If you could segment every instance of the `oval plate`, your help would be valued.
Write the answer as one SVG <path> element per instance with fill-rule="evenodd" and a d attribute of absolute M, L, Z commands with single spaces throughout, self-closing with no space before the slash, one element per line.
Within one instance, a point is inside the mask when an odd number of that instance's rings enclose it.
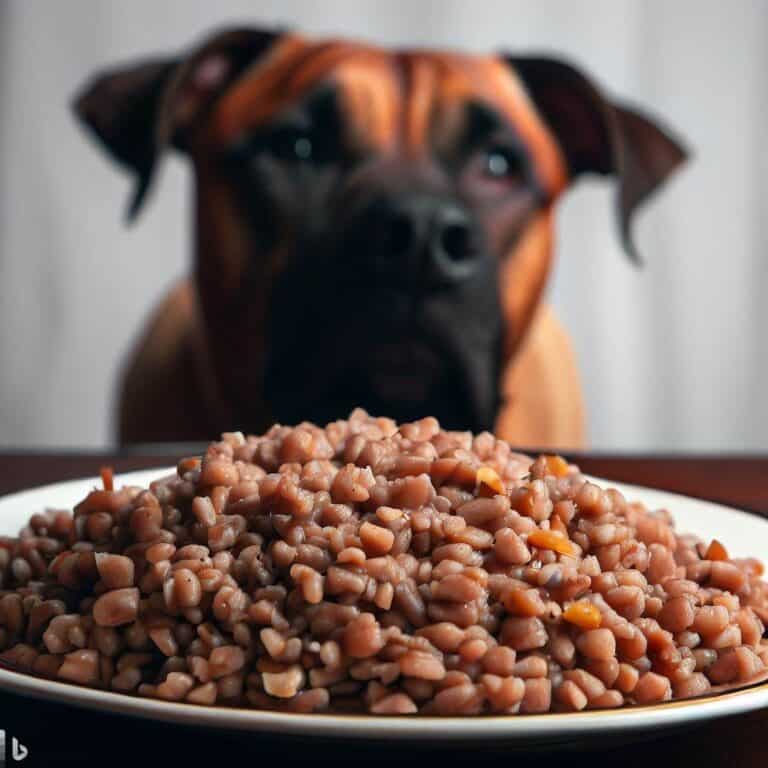
<path fill-rule="evenodd" d="M 45 680 L 0 668 L 0 690 L 90 708 L 163 721 L 218 728 L 306 736 L 444 741 L 480 739 L 530 745 L 545 740 L 549 745 L 579 742 L 599 730 L 602 736 L 632 733 L 636 737 L 669 728 L 768 707 L 768 681 L 714 696 L 620 709 L 561 714 L 463 717 L 378 717 L 362 715 L 288 714 L 242 708 L 212 707 L 159 701 Z M 717 538 L 725 543 L 730 553 L 737 557 L 755 556 L 768 563 L 768 520 L 731 508 L 662 491 L 591 478 L 602 485 L 618 488 L 629 500 L 638 500 L 652 508 L 666 507 L 673 513 L 677 530 L 695 532 L 704 539 Z M 0 535 L 16 535 L 32 514 L 48 507 L 70 508 L 101 482 L 93 478 L 49 485 L 0 498 Z M 127 473 L 116 477 L 116 483 L 146 486 L 153 480 L 176 471 L 172 468 Z"/>

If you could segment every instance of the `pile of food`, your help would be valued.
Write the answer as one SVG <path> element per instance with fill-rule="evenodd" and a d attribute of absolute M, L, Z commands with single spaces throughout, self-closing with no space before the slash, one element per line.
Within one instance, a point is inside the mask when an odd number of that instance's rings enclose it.
<path fill-rule="evenodd" d="M 525 457 L 488 433 L 444 432 L 433 418 L 403 425 L 356 410 L 348 420 L 326 425 L 276 426 L 261 437 L 226 434 L 200 457 L 182 459 L 175 474 L 143 488 L 112 488 L 111 472 L 103 471 L 104 489 L 93 490 L 74 510 L 36 513 L 17 539 L 0 539 L 0 660 L 5 666 L 53 679 L 173 701 L 298 711 L 366 711 L 377 714 L 429 714 L 536 713 L 617 707 L 701 695 L 726 685 L 740 685 L 766 674 L 768 647 L 763 637 L 768 611 L 768 590 L 759 561 L 731 559 L 722 544 L 676 533 L 668 512 L 651 510 L 587 481 L 574 466 L 555 456 Z"/>

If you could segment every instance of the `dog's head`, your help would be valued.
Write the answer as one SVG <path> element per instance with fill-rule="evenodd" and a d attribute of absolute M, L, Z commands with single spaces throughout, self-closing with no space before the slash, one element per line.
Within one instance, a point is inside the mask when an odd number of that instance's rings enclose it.
<path fill-rule="evenodd" d="M 77 99 L 76 110 L 118 160 L 136 173 L 137 183 L 130 210 L 134 215 L 143 201 L 162 151 L 171 145 L 188 154 L 195 168 L 197 237 L 196 284 L 219 388 L 238 422 L 256 430 L 268 421 L 331 420 L 359 404 L 402 420 L 434 412 L 446 427 L 491 428 L 499 402 L 499 372 L 525 334 L 551 266 L 551 207 L 562 191 L 583 173 L 615 176 L 619 231 L 627 252 L 634 255 L 629 226 L 633 212 L 685 158 L 680 145 L 646 117 L 606 99 L 587 77 L 565 62 L 544 58 L 465 55 L 427 51 L 391 51 L 346 41 L 311 41 L 295 35 L 240 29 L 218 33 L 188 55 L 121 68 L 99 76 Z"/>

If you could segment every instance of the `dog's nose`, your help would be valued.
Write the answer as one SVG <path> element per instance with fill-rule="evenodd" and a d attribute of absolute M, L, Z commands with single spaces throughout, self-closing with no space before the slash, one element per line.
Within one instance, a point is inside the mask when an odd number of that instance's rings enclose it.
<path fill-rule="evenodd" d="M 370 227 L 368 237 L 376 270 L 380 275 L 394 278 L 418 287 L 432 287 L 461 283 L 475 272 L 479 255 L 476 235 L 469 213 L 455 202 L 424 194 L 414 194 L 378 201 L 370 207 L 368 220 Z"/>

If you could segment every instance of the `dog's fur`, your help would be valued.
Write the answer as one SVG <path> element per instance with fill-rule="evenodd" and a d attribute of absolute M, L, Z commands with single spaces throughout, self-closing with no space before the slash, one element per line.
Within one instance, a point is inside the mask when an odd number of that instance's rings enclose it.
<path fill-rule="evenodd" d="M 554 203 L 571 182 L 586 172 L 616 177 L 618 225 L 626 251 L 635 256 L 629 227 L 633 212 L 685 159 L 680 144 L 638 112 L 610 102 L 588 78 L 573 67 L 553 59 L 384 50 L 347 41 L 310 41 L 296 35 L 240 29 L 217 33 L 188 55 L 119 68 L 97 77 L 76 100 L 76 111 L 116 158 L 138 176 L 130 214 L 140 208 L 162 151 L 171 144 L 191 157 L 196 179 L 196 251 L 192 275 L 175 286 L 152 316 L 127 366 L 120 395 L 119 430 L 123 442 L 210 438 L 225 429 L 260 430 L 273 421 L 342 417 L 356 403 L 400 418 L 436 412 L 450 428 L 491 428 L 518 445 L 572 449 L 584 443 L 584 416 L 577 369 L 566 334 L 541 298 L 552 263 Z M 421 263 L 414 283 L 404 260 L 393 269 L 386 261 L 387 234 L 369 212 L 384 199 L 389 210 L 416 191 L 437 211 L 459 211 L 474 245 L 461 248 L 474 271 L 447 286 L 426 281 Z M 285 121 L 324 125 L 308 145 Z M 496 152 L 508 166 L 501 178 L 489 177 L 488 154 Z M 289 153 L 309 146 L 314 153 L 309 163 Z M 383 356 L 367 358 L 371 338 Z M 401 393 L 401 374 L 413 373 Z"/>

